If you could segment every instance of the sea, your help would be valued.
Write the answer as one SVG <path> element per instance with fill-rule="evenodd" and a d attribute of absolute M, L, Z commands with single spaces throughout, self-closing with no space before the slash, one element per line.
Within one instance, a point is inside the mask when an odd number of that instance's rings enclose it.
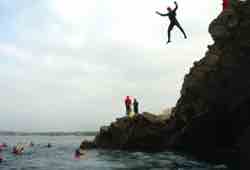
<path fill-rule="evenodd" d="M 3 150 L 0 154 L 3 158 L 3 160 L 0 164 L 0 170 L 227 170 L 226 165 L 213 165 L 206 162 L 196 160 L 196 159 L 189 156 L 173 152 L 148 153 L 119 151 L 101 150 L 88 150 L 85 156 L 80 159 L 76 159 L 74 156 L 74 152 L 79 146 L 84 139 L 93 139 L 93 136 L 78 136 L 73 135 L 47 136 L 30 135 L 20 136 L 0 136 L 0 143 L 4 142 L 8 144 L 7 148 Z M 24 151 L 22 155 L 13 155 L 11 152 L 13 147 L 18 143 L 28 143 L 31 142 L 35 145 L 32 147 L 25 147 Z M 50 149 L 47 146 L 49 142 L 52 146 Z"/>

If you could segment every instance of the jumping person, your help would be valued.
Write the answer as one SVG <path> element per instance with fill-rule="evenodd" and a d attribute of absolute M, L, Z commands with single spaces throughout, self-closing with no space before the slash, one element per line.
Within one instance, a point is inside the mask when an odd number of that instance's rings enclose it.
<path fill-rule="evenodd" d="M 174 2 L 175 4 L 175 8 L 173 10 L 169 7 L 167 7 L 168 13 L 164 14 L 160 13 L 161 12 L 156 11 L 156 15 L 157 14 L 161 16 L 168 16 L 170 21 L 170 23 L 168 29 L 168 39 L 167 43 L 170 43 L 171 41 L 171 32 L 174 26 L 176 26 L 180 29 L 183 34 L 185 39 L 187 38 L 186 34 L 176 18 L 176 10 L 178 9 L 178 5 L 176 1 Z"/>
<path fill-rule="evenodd" d="M 130 98 L 128 95 L 125 100 L 126 113 L 128 116 L 131 111 L 131 103 L 132 103 Z"/>

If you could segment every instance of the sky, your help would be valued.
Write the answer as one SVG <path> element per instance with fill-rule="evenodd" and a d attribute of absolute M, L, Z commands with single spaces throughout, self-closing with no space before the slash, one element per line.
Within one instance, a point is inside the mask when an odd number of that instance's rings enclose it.
<path fill-rule="evenodd" d="M 208 45 L 213 43 L 208 31 L 208 25 L 221 12 L 221 1 L 215 0 L 206 1 L 194 0 L 178 0 L 179 8 L 177 12 L 177 17 L 187 34 L 188 39 L 184 39 L 180 31 L 175 27 L 172 33 L 172 43 L 166 45 L 167 37 L 166 33 L 169 22 L 168 18 L 154 14 L 156 10 L 165 13 L 167 6 L 175 7 L 172 0 L 47 0 L 0 0 L 0 7 L 0 101 L 0 130 L 21 131 L 81 131 L 98 130 L 100 126 L 107 125 L 117 118 L 125 115 L 124 102 L 124 97 L 128 95 L 136 97 L 139 102 L 141 112 L 146 111 L 156 113 L 175 105 L 179 97 L 184 75 L 188 73 L 194 62 L 204 57 Z"/>

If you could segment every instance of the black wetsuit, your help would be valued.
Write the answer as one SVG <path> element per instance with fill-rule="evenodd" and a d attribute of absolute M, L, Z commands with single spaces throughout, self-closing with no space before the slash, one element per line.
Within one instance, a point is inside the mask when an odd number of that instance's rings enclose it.
<path fill-rule="evenodd" d="M 176 18 L 176 11 L 178 8 L 178 6 L 176 2 L 176 6 L 174 10 L 169 11 L 169 12 L 170 13 L 164 14 L 157 12 L 155 12 L 161 16 L 167 16 L 169 17 L 170 23 L 168 29 L 168 42 L 171 42 L 171 32 L 174 26 L 176 26 L 180 29 L 184 36 L 184 38 L 188 38 L 187 37 L 183 29 Z"/>
<path fill-rule="evenodd" d="M 136 114 L 140 113 L 139 112 L 138 104 L 139 106 L 139 104 L 137 100 L 134 100 L 133 105 L 135 115 Z"/>

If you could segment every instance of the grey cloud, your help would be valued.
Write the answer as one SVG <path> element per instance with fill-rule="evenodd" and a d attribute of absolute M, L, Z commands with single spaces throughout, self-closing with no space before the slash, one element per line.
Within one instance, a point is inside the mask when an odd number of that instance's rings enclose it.
<path fill-rule="evenodd" d="M 188 22 L 185 26 L 189 31 L 191 39 L 185 40 L 175 31 L 173 36 L 175 40 L 172 45 L 165 45 L 165 20 L 154 21 L 153 17 L 141 23 L 150 28 L 146 30 L 145 43 L 135 42 L 138 38 L 143 37 L 144 32 L 140 32 L 138 37 L 133 37 L 128 33 L 130 40 L 119 38 L 119 34 L 114 38 L 112 34 L 118 23 L 113 23 L 118 14 L 112 13 L 112 1 L 104 2 L 96 7 L 97 11 L 93 11 L 92 18 L 87 18 L 75 24 L 68 23 L 54 13 L 50 6 L 50 1 L 39 1 L 33 2 L 28 5 L 21 5 L 20 10 L 12 14 L 12 22 L 17 21 L 15 26 L 7 26 L 11 29 L 15 28 L 17 32 L 15 41 L 10 41 L 1 40 L 0 53 L 1 57 L 0 86 L 1 91 L 0 114 L 4 115 L 0 122 L 0 129 L 38 131 L 57 130 L 92 130 L 124 114 L 123 97 L 127 95 L 135 96 L 139 99 L 142 110 L 158 112 L 166 107 L 174 105 L 178 97 L 184 75 L 188 71 L 194 60 L 201 58 L 206 49 L 206 44 L 211 41 L 204 26 L 192 31 L 195 20 Z M 125 22 L 129 22 L 131 18 L 127 18 Z M 136 32 L 141 25 L 137 25 Z M 210 22 L 206 20 L 202 24 Z M 152 9 L 148 7 L 147 12 Z M 25 7 L 33 7 L 28 9 Z"/>

